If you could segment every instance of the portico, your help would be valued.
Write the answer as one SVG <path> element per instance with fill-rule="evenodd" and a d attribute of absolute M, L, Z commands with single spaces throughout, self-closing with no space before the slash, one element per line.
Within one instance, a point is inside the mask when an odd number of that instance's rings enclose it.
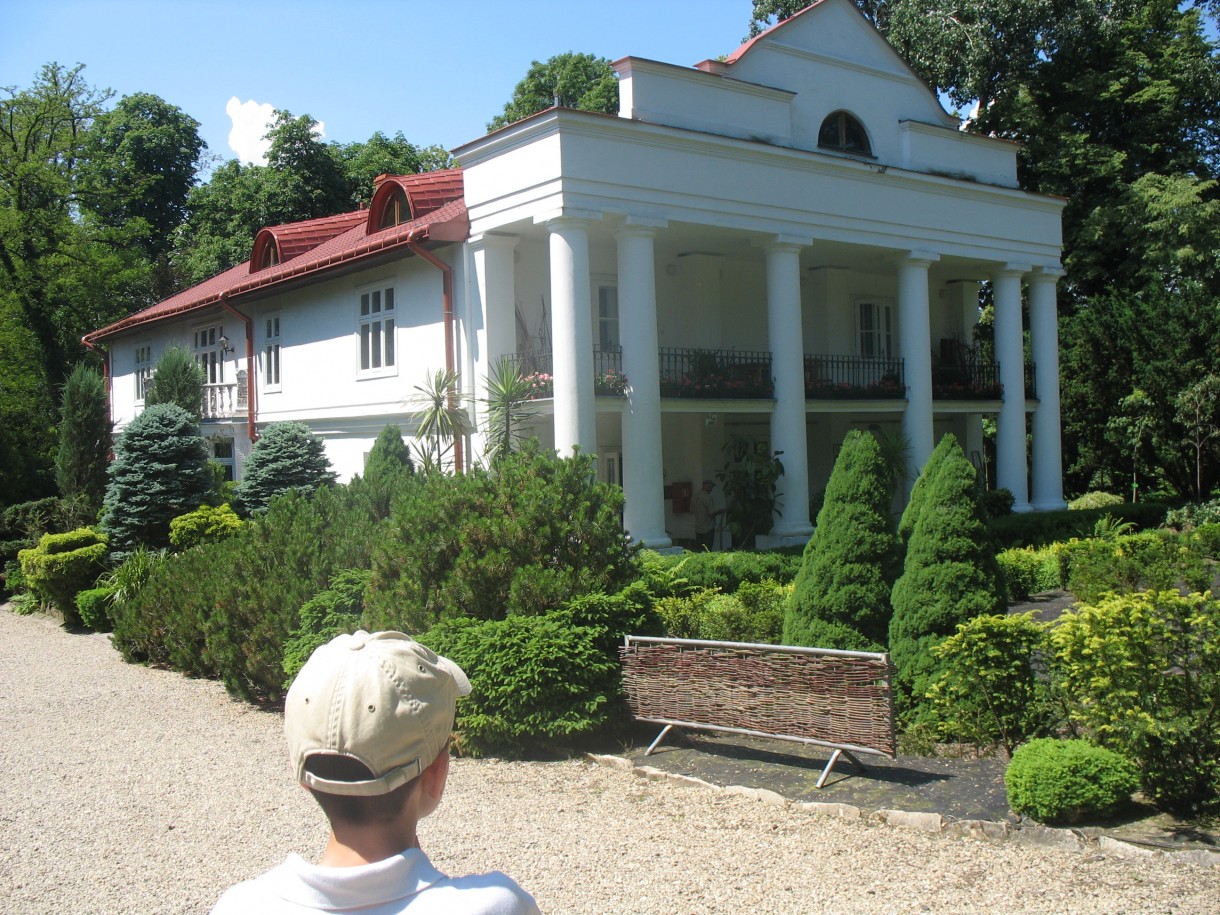
<path fill-rule="evenodd" d="M 487 326 L 487 350 L 468 359 L 475 376 L 496 356 L 509 355 L 543 373 L 537 432 L 563 455 L 575 448 L 604 457 L 602 475 L 620 474 L 625 496 L 624 525 L 634 540 L 656 547 L 686 536 L 675 492 L 723 469 L 723 444 L 741 437 L 780 453 L 779 505 L 769 542 L 801 542 L 811 533 L 810 498 L 825 485 L 839 442 L 851 427 L 901 434 L 909 449 L 908 486 L 944 433 L 953 432 L 981 469 L 991 460 L 981 432 L 984 415 L 996 416 L 994 483 L 1012 490 L 1017 511 L 1061 506 L 1055 284 L 1059 274 L 1061 201 L 1018 190 L 1014 145 L 965 133 L 848 4 L 829 0 L 767 32 L 725 59 L 685 68 L 629 57 L 617 62 L 621 105 L 619 118 L 561 109 L 547 111 L 460 148 L 473 239 L 512 238 L 512 258 L 471 257 L 471 290 L 511 287 L 515 335 L 488 298 L 468 309 L 470 321 Z M 983 291 L 995 302 L 995 339 L 975 339 Z M 1028 300 L 1033 361 L 1026 364 L 1022 326 Z M 624 387 L 607 383 L 607 367 L 626 375 Z M 1032 431 L 1032 460 L 1026 460 L 1026 426 Z"/>

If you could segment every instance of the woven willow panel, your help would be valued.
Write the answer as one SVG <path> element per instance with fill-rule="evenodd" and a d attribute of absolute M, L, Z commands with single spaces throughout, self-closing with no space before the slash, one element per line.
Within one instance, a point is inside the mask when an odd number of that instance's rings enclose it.
<path fill-rule="evenodd" d="M 757 649 L 635 643 L 620 649 L 628 704 L 634 716 L 767 732 L 771 734 L 867 747 L 890 756 L 897 752 L 891 709 L 890 664 L 880 659 L 782 653 Z"/>

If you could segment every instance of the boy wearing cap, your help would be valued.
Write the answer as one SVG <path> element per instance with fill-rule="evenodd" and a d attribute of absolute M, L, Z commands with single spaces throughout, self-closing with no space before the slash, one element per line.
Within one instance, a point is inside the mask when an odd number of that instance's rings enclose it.
<path fill-rule="evenodd" d="M 292 684 L 285 704 L 285 730 L 297 779 L 316 799 L 332 825 L 328 844 L 317 866 L 294 854 L 272 871 L 228 889 L 213 909 L 212 915 L 360 912 L 364 915 L 428 915 L 432 913 L 527 915 L 539 913 L 533 898 L 502 873 L 450 878 L 434 868 L 419 847 L 416 824 L 439 806 L 450 768 L 448 747 L 457 697 L 469 694 L 470 684 L 461 668 L 399 632 L 359 633 L 340 636 L 315 651 Z"/>

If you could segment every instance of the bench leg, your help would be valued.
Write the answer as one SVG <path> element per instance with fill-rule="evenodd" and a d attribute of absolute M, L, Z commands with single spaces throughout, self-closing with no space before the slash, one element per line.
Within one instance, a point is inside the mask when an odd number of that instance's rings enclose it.
<path fill-rule="evenodd" d="M 835 748 L 828 762 L 816 783 L 816 787 L 819 789 L 823 788 L 826 781 L 840 756 L 846 755 L 850 761 L 862 770 L 866 768 L 862 762 L 853 754 L 849 751 Z"/>
<path fill-rule="evenodd" d="M 644 755 L 646 756 L 651 755 L 656 748 L 673 727 L 673 725 L 666 725 L 657 737 L 647 749 Z"/>

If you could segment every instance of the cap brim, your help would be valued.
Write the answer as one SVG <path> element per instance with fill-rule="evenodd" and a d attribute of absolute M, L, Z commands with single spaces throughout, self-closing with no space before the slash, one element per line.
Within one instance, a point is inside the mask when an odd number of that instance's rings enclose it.
<path fill-rule="evenodd" d="M 454 662 L 447 658 L 437 655 L 437 666 L 451 676 L 457 687 L 457 693 L 460 698 L 471 694 L 471 686 L 468 678 L 464 671 Z"/>

